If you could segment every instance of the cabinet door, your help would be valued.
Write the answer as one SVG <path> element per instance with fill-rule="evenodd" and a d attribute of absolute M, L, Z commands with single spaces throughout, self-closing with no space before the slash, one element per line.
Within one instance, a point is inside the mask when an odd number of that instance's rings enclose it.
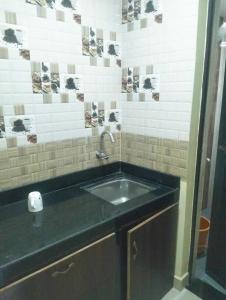
<path fill-rule="evenodd" d="M 128 232 L 128 249 L 127 255 L 128 259 L 127 264 L 127 300 L 159 300 L 170 290 L 173 285 L 175 262 L 176 241 L 177 223 L 178 205 L 175 204 L 151 217 Z"/>
<path fill-rule="evenodd" d="M 0 300 L 107 300 L 120 300 L 120 266 L 118 248 L 115 235 L 113 234 L 104 238 L 49 266 L 31 275 L 4 289 L 0 293 Z"/>

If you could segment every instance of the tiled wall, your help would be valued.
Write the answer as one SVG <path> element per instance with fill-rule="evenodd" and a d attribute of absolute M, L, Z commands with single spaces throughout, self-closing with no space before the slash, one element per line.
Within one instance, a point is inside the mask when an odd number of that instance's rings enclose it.
<path fill-rule="evenodd" d="M 195 59 L 197 28 L 198 1 L 194 0 L 160 0 L 158 1 L 152 1 L 160 4 L 156 12 L 141 15 L 141 19 L 123 25 L 123 49 L 122 66 L 123 70 L 130 68 L 142 77 L 146 75 L 147 79 L 151 75 L 158 81 L 157 90 L 153 89 L 144 89 L 144 82 L 140 79 L 140 88 L 137 92 L 133 92 L 122 93 L 123 129 L 126 132 L 168 139 L 188 141 L 192 100 L 195 63 Z M 156 22 L 156 16 L 161 15 L 161 22 Z M 153 97 L 153 94 L 159 93 L 158 97 Z"/>
<path fill-rule="evenodd" d="M 188 143 L 183 141 L 153 137 L 149 136 L 142 135 L 129 133 L 122 133 L 122 160 L 130 163 L 173 175 L 178 176 L 182 178 L 186 178 L 187 166 L 188 147 Z"/>
<path fill-rule="evenodd" d="M 94 165 L 98 163 L 93 154 L 94 149 L 98 150 L 99 144 L 92 142 L 97 139 L 96 134 L 100 133 L 107 127 L 119 137 L 121 126 L 120 96 L 121 84 L 121 3 L 114 0 L 36 0 L 0 0 L 0 189 L 3 189 L 50 177 Z M 119 160 L 119 139 L 110 151 L 115 154 L 113 158 Z M 87 150 L 78 154 L 74 147 L 81 144 L 81 138 Z M 68 141 L 72 142 L 70 159 L 67 154 L 68 147 L 64 148 Z M 56 151 L 55 147 L 61 149 L 60 156 Z M 64 162 L 71 163 L 70 167 L 64 166 Z M 54 148 L 49 154 L 48 145 Z"/>
<path fill-rule="evenodd" d="M 99 164 L 94 155 L 98 147 L 98 135 L 107 127 L 117 136 L 117 143 L 107 148 L 112 155 L 109 162 L 120 159 L 183 177 L 186 176 L 187 153 L 194 74 L 198 1 L 191 0 L 46 0 L 0 0 L 0 190 L 41 180 Z"/>
<path fill-rule="evenodd" d="M 187 156 L 186 152 L 188 147 L 191 107 L 192 103 L 197 29 L 198 0 L 177 0 L 141 1 L 141 12 L 139 16 L 130 20 L 130 16 L 126 15 L 126 9 L 127 1 L 125 0 L 125 10 L 123 11 L 124 23 L 122 30 L 123 51 L 122 62 L 122 102 L 123 124 L 122 159 L 169 173 L 185 177 L 186 173 Z M 131 7 L 137 7 L 137 1 L 129 1 L 130 11 Z M 146 13 L 147 7 L 151 9 L 152 13 Z M 137 89 L 137 78 L 140 80 Z"/>

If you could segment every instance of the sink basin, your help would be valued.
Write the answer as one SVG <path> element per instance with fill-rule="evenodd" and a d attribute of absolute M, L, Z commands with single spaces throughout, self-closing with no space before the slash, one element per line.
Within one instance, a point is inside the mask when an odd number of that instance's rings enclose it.
<path fill-rule="evenodd" d="M 115 179 L 103 183 L 85 187 L 83 189 L 98 197 L 115 205 L 123 204 L 124 203 L 137 197 L 144 195 L 157 189 L 157 186 L 153 184 L 148 185 L 131 179 L 123 178 L 119 178 L 121 179 Z"/>

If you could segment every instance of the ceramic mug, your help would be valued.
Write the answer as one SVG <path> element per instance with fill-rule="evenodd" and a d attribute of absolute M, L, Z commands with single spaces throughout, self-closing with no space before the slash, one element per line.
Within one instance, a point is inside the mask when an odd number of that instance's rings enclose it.
<path fill-rule="evenodd" d="M 35 191 L 30 193 L 29 192 L 28 199 L 28 208 L 29 212 L 38 212 L 43 210 L 43 202 L 42 197 L 40 193 L 40 192 Z"/>

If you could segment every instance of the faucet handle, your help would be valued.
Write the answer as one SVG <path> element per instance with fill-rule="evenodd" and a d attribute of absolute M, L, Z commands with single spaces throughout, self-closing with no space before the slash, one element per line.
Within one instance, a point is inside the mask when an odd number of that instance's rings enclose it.
<path fill-rule="evenodd" d="M 96 157 L 101 160 L 108 159 L 109 159 L 109 155 L 107 155 L 103 152 L 99 151 L 96 151 Z"/>

